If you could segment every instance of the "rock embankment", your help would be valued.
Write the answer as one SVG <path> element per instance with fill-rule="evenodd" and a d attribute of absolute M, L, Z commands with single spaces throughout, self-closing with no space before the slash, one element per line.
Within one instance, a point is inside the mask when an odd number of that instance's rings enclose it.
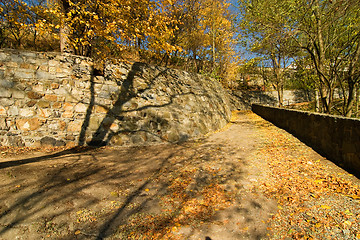
<path fill-rule="evenodd" d="M 101 76 L 94 74 L 92 59 L 71 55 L 61 55 L 57 53 L 44 53 L 19 51 L 6 49 L 0 51 L 0 144 L 4 146 L 40 146 L 44 145 L 59 146 L 71 146 L 91 144 L 96 145 L 140 145 L 164 142 L 176 142 L 198 137 L 222 127 L 229 121 L 231 113 L 228 101 L 228 95 L 218 82 L 200 75 L 188 73 L 183 71 L 147 65 L 140 63 L 129 63 L 107 64 Z"/>

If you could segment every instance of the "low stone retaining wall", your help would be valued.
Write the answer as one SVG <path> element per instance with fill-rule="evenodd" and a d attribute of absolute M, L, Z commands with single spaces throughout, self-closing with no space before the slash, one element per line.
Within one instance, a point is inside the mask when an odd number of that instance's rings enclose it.
<path fill-rule="evenodd" d="M 284 129 L 291 133 L 329 159 L 351 172 L 360 176 L 360 120 L 356 119 L 340 117 L 314 113 L 271 107 L 254 104 L 252 106 L 252 111 L 267 120 L 279 127 Z"/>
<path fill-rule="evenodd" d="M 229 94 L 231 95 L 230 101 L 234 109 L 246 109 L 250 110 L 252 104 L 256 104 L 272 106 L 278 106 L 278 98 L 277 91 L 255 91 L 233 90 L 229 90 Z M 284 90 L 283 94 L 283 105 L 285 106 L 294 104 L 298 103 L 307 102 L 314 100 L 314 92 L 306 90 L 300 90 Z"/>
<path fill-rule="evenodd" d="M 230 119 L 231 113 L 228 101 L 228 95 L 218 82 L 203 76 L 182 71 L 138 63 L 107 64 L 101 76 L 94 74 L 92 59 L 71 55 L 62 55 L 58 53 L 44 53 L 4 49 L 0 51 L 0 146 L 36 146 L 49 145 L 53 146 L 98 145 L 139 145 L 164 142 L 177 142 L 192 138 L 200 137 L 210 131 L 214 131 L 224 126 Z"/>

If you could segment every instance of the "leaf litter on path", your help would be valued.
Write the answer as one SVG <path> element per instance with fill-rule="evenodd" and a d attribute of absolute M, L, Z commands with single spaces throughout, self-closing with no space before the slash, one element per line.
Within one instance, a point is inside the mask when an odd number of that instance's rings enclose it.
<path fill-rule="evenodd" d="M 359 180 L 350 174 L 330 163 L 324 158 L 316 156 L 311 148 L 307 146 L 288 133 L 270 124 L 266 125 L 261 123 L 257 124 L 261 136 L 266 137 L 267 144 L 258 150 L 258 154 L 265 160 L 271 170 L 271 178 L 267 181 L 262 183 L 261 189 L 270 198 L 276 199 L 279 206 L 279 210 L 269 221 L 270 239 L 359 239 L 360 233 L 360 193 Z M 250 116 L 260 122 L 259 117 L 253 114 Z"/>

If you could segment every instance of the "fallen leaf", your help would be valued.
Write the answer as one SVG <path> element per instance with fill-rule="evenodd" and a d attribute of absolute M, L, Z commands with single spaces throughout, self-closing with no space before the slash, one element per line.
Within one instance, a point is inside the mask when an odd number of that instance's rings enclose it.
<path fill-rule="evenodd" d="M 76 230 L 75 233 L 75 235 L 78 235 L 82 232 L 80 230 Z"/>
<path fill-rule="evenodd" d="M 350 226 L 353 224 L 349 221 L 344 221 L 344 224 Z"/>
<path fill-rule="evenodd" d="M 321 208 L 326 209 L 331 209 L 331 207 L 327 205 L 321 205 Z"/>

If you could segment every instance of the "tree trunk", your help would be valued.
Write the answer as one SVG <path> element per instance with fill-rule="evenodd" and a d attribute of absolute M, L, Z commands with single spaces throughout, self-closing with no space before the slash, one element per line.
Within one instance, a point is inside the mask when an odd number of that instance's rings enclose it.
<path fill-rule="evenodd" d="M 278 84 L 280 85 L 277 85 L 277 91 L 278 95 L 279 107 L 282 107 L 283 105 L 283 88 L 282 84 Z"/>
<path fill-rule="evenodd" d="M 356 110 L 355 117 L 358 118 L 359 116 L 359 110 L 360 94 L 360 85 L 359 82 L 356 86 Z"/>
<path fill-rule="evenodd" d="M 60 29 L 60 49 L 61 53 L 68 52 L 70 53 L 73 52 L 69 44 L 69 35 L 70 31 L 69 26 L 66 25 L 66 23 L 62 22 L 62 25 Z M 57 0 L 59 5 L 60 5 L 65 16 L 67 12 L 68 12 L 70 7 L 70 2 L 69 4 L 68 0 Z M 62 21 L 64 21 L 63 19 Z"/>
<path fill-rule="evenodd" d="M 315 110 L 316 112 L 320 112 L 320 103 L 319 90 L 317 89 L 315 89 Z"/>

